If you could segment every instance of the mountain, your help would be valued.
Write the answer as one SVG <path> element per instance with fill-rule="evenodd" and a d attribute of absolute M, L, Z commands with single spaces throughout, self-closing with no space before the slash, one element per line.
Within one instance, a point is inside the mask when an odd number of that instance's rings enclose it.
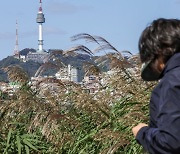
<path fill-rule="evenodd" d="M 20 55 L 25 55 L 25 56 L 30 52 L 36 52 L 36 50 L 32 48 L 26 48 L 20 51 Z"/>
<path fill-rule="evenodd" d="M 41 65 L 41 64 L 31 61 L 25 62 L 20 61 L 22 60 L 17 59 L 12 56 L 8 56 L 8 57 L 3 59 L 3 60 L 0 61 L 0 81 L 8 81 L 7 76 L 7 74 L 2 70 L 5 68 L 9 66 L 15 65 L 19 65 L 20 66 L 28 73 L 29 77 L 33 76 L 37 70 Z"/>
<path fill-rule="evenodd" d="M 8 82 L 7 75 L 3 70 L 5 68 L 9 66 L 16 65 L 17 65 L 21 66 L 24 70 L 29 76 L 30 77 L 34 76 L 39 67 L 43 64 L 36 62 L 30 60 L 26 62 L 24 62 L 21 60 L 17 59 L 12 56 L 9 56 L 0 61 L 0 81 L 3 81 Z M 78 68 L 83 71 L 82 66 L 83 68 L 83 63 L 87 62 L 94 63 L 94 61 L 89 55 L 83 54 L 78 54 L 75 56 L 66 56 L 59 54 L 61 55 L 56 55 L 56 58 L 60 60 L 64 65 L 70 64 L 75 67 Z M 45 75 L 53 75 L 58 71 L 57 69 L 53 69 L 51 68 L 52 69 L 48 69 L 42 74 Z M 27 48 L 20 51 L 21 56 L 22 55 L 27 55 L 29 51 L 34 52 L 35 52 L 35 49 L 29 49 Z M 54 61 L 52 60 L 49 62 L 54 63 Z"/>

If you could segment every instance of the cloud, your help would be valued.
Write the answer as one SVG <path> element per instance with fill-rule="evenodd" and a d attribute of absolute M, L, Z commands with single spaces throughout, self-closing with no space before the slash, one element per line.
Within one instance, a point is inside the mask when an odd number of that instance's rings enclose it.
<path fill-rule="evenodd" d="M 57 28 L 51 27 L 45 27 L 44 29 L 44 33 L 47 35 L 64 35 L 68 33 L 64 31 Z"/>
<path fill-rule="evenodd" d="M 3 32 L 5 33 L 0 33 L 0 40 L 9 40 L 14 39 L 15 40 L 16 38 L 16 34 L 12 32 Z M 29 38 L 27 37 L 37 36 L 38 34 L 35 30 L 34 31 L 20 32 L 19 31 L 18 38 Z"/>
<path fill-rule="evenodd" d="M 44 27 L 44 31 L 43 29 L 45 35 L 64 35 L 68 33 L 64 31 L 57 28 L 47 27 L 45 29 Z M 25 38 L 34 37 L 34 36 L 38 37 L 38 30 L 32 30 L 34 31 L 19 32 L 19 36 L 17 37 L 21 38 Z M 16 35 L 16 34 L 12 32 L 6 32 L 2 33 L 1 31 L 0 36 L 0 40 L 9 40 L 14 39 L 15 41 Z"/>
<path fill-rule="evenodd" d="M 36 30 L 32 30 L 34 31 L 28 31 L 20 33 L 19 37 L 23 38 L 34 37 L 32 36 L 37 36 L 38 34 Z"/>
<path fill-rule="evenodd" d="M 68 33 L 60 29 L 52 27 L 44 27 L 43 30 L 43 34 L 46 35 L 64 35 Z M 38 31 L 38 29 L 31 31 L 29 31 L 21 33 L 20 37 L 25 38 L 30 37 L 34 37 L 34 36 L 38 37 L 39 36 Z"/>
<path fill-rule="evenodd" d="M 72 4 L 65 2 L 54 2 L 56 1 L 49 3 L 47 7 L 47 11 L 54 14 L 72 14 L 76 13 L 80 11 L 83 11 L 88 9 L 88 10 L 92 8 L 89 6 L 80 6 Z"/>
<path fill-rule="evenodd" d="M 44 35 L 63 35 L 68 34 L 66 32 L 57 28 L 49 27 L 44 27 L 43 30 Z M 24 32 L 23 31 L 20 35 L 21 38 L 26 38 L 33 37 L 35 37 L 33 36 L 38 37 L 38 29 L 36 29 L 36 30 Z M 14 36 L 15 38 L 15 33 Z"/>
<path fill-rule="evenodd" d="M 3 32 L 5 33 L 0 33 L 0 40 L 4 40 L 15 39 L 15 34 L 10 32 Z"/>

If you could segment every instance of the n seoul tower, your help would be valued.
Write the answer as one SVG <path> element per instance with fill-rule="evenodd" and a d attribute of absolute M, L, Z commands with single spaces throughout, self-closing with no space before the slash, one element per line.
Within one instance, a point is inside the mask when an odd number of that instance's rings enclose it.
<path fill-rule="evenodd" d="M 39 37 L 38 44 L 38 48 L 37 52 L 44 52 L 43 47 L 43 28 L 42 24 L 45 23 L 45 19 L 42 9 L 42 1 L 40 0 L 39 4 L 40 2 L 39 10 L 37 16 L 36 21 L 39 25 Z"/>

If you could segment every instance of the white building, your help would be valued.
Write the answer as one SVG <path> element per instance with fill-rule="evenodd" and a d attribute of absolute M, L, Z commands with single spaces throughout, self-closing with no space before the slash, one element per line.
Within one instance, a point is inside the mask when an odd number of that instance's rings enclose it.
<path fill-rule="evenodd" d="M 61 68 L 55 75 L 57 79 L 72 81 L 78 83 L 76 82 L 80 82 L 80 75 L 81 75 L 80 71 L 76 68 L 72 66 L 69 64 L 68 65 L 68 66 L 64 68 Z"/>

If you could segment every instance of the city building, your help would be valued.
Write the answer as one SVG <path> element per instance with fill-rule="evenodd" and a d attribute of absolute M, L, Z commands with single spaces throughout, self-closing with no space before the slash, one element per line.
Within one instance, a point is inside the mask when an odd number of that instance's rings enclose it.
<path fill-rule="evenodd" d="M 61 79 L 63 81 L 72 81 L 78 83 L 76 82 L 81 82 L 81 70 L 78 70 L 80 69 L 74 67 L 69 64 L 67 65 L 69 66 L 60 69 L 55 75 L 57 79 Z"/>
<path fill-rule="evenodd" d="M 84 78 L 82 82 L 82 85 L 86 91 L 93 94 L 94 93 L 98 92 L 98 91 L 100 87 L 100 77 L 99 76 L 91 75 L 87 75 L 89 76 L 84 76 Z"/>

